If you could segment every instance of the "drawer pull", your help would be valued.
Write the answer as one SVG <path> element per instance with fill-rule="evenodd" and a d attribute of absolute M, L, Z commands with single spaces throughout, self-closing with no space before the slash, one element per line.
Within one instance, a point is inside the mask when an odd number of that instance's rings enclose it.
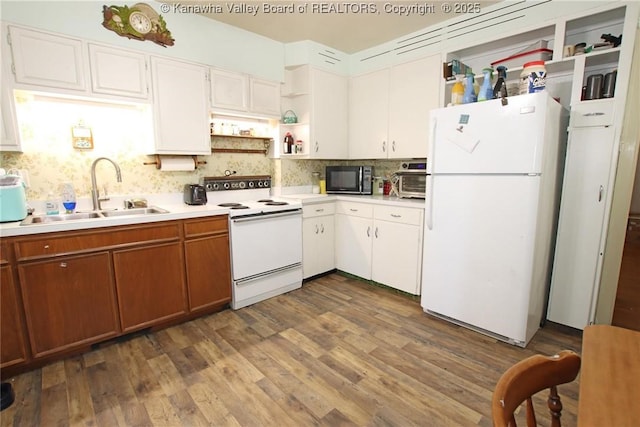
<path fill-rule="evenodd" d="M 44 249 L 49 249 L 50 247 L 47 243 L 45 246 L 44 244 Z"/>
<path fill-rule="evenodd" d="M 67 267 L 67 263 L 65 262 L 61 262 L 59 266 L 62 268 L 66 268 Z"/>
<path fill-rule="evenodd" d="M 396 218 L 401 218 L 402 216 L 403 215 L 395 214 L 391 214 L 390 213 L 391 217 Z"/>
<path fill-rule="evenodd" d="M 322 208 L 314 210 L 317 212 L 322 212 L 325 210 Z"/>
<path fill-rule="evenodd" d="M 583 114 L 584 117 L 601 116 L 605 115 L 606 114 L 602 112 L 589 112 L 591 113 L 587 113 Z"/>
<path fill-rule="evenodd" d="M 350 208 L 349 210 L 352 212 L 356 212 L 359 210 L 357 209 Z"/>

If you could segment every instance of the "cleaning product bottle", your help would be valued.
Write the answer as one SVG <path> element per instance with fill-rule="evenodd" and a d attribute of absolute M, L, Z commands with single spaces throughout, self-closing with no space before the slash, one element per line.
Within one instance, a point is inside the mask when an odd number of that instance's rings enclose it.
<path fill-rule="evenodd" d="M 456 81 L 452 87 L 451 96 L 451 105 L 459 105 L 463 103 L 464 90 L 464 86 L 462 80 L 463 76 L 456 75 Z"/>
<path fill-rule="evenodd" d="M 55 198 L 53 192 L 49 192 L 47 196 L 47 199 L 45 203 L 45 211 L 46 215 L 55 215 L 59 214 L 59 211 L 58 202 Z"/>
<path fill-rule="evenodd" d="M 492 68 L 483 68 L 483 83 L 480 89 L 478 96 L 478 101 L 483 101 L 493 99 L 493 89 L 491 83 L 492 76 L 493 70 Z"/>
<path fill-rule="evenodd" d="M 474 77 L 473 72 L 469 71 L 466 76 L 466 80 L 465 89 L 463 97 L 463 102 L 464 104 L 476 102 L 477 100 L 474 88 Z"/>
<path fill-rule="evenodd" d="M 501 65 L 497 67 L 498 77 L 497 81 L 494 87 L 493 92 L 494 98 L 498 99 L 499 98 L 506 98 L 507 94 L 506 81 L 507 77 L 506 73 L 507 69 L 506 67 Z"/>

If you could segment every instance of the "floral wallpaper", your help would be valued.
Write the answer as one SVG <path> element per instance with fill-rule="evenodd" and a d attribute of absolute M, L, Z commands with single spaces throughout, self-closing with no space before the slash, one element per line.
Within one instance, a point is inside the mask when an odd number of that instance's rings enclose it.
<path fill-rule="evenodd" d="M 326 161 L 294 159 L 274 159 L 262 154 L 232 153 L 215 153 L 209 156 L 198 156 L 198 160 L 206 162 L 193 171 L 160 171 L 152 164 L 144 165 L 155 161 L 155 156 L 147 154 L 153 135 L 150 109 L 144 105 L 106 104 L 89 101 L 80 103 L 25 94 L 17 99 L 16 109 L 23 153 L 0 152 L 0 166 L 6 170 L 15 168 L 28 170 L 30 185 L 27 192 L 27 200 L 45 200 L 49 191 L 59 196 L 63 183 L 72 183 L 78 197 L 90 197 L 91 183 L 90 171 L 93 161 L 99 157 L 108 157 L 120 166 L 122 173 L 122 183 L 117 183 L 114 167 L 108 162 L 100 162 L 96 167 L 97 183 L 102 194 L 135 196 L 143 196 L 148 194 L 181 192 L 184 184 L 198 182 L 204 176 L 224 176 L 226 170 L 242 175 L 271 175 L 275 186 L 284 187 L 311 186 L 311 173 L 317 171 L 324 175 L 324 166 L 331 164 L 373 164 L 378 177 L 398 169 L 399 160 Z M 214 148 L 241 148 L 264 149 L 264 141 L 238 138 L 215 137 L 211 143 Z M 71 128 L 79 124 L 91 128 L 94 148 L 85 150 L 76 149 L 72 147 Z"/>

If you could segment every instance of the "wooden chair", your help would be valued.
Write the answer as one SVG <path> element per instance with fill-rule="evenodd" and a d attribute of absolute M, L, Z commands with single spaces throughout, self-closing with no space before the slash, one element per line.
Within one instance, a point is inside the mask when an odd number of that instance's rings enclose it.
<path fill-rule="evenodd" d="M 526 399 L 526 419 L 528 427 L 537 426 L 531 397 L 544 389 L 550 388 L 550 393 L 547 403 L 551 413 L 552 427 L 560 427 L 560 420 L 562 405 L 557 392 L 557 385 L 568 383 L 575 379 L 580 369 L 581 360 L 579 355 L 571 351 L 565 350 L 553 356 L 534 355 L 519 362 L 510 367 L 500 378 L 494 390 L 492 401 L 492 408 L 493 426 L 498 427 L 516 427 L 514 412 Z"/>

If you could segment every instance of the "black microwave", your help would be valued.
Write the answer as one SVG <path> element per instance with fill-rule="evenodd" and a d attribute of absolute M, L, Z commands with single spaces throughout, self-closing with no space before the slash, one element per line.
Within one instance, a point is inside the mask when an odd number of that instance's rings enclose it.
<path fill-rule="evenodd" d="M 325 174 L 326 180 L 326 192 L 332 194 L 356 194 L 371 195 L 373 186 L 373 166 L 326 166 Z"/>

